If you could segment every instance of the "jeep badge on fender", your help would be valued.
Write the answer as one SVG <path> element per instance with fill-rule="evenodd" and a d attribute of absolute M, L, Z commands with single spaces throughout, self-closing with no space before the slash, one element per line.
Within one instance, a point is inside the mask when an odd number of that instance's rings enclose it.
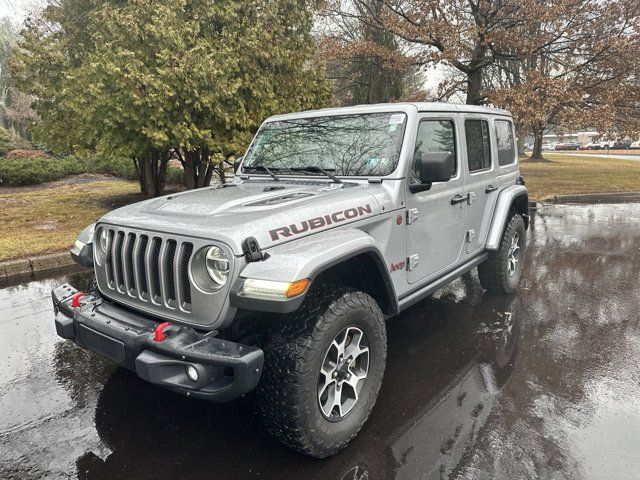
<path fill-rule="evenodd" d="M 144 201 L 112 211 L 81 232 L 71 252 L 77 262 L 93 268 L 96 277 L 83 292 L 68 284 L 53 290 L 56 333 L 135 372 L 142 379 L 186 396 L 217 402 L 233 400 L 253 390 L 267 430 L 289 447 L 313 457 L 327 457 L 345 448 L 364 425 L 376 401 L 385 369 L 387 350 L 385 321 L 477 266 L 480 283 L 489 293 L 508 294 L 516 289 L 522 272 L 528 224 L 528 193 L 520 176 L 512 116 L 504 110 L 464 105 L 409 103 L 318 110 L 271 117 L 262 124 L 237 169 L 233 182 L 219 188 L 203 188 Z"/>

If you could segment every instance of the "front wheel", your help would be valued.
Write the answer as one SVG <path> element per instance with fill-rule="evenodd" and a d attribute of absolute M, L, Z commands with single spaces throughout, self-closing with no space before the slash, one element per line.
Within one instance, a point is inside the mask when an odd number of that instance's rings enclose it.
<path fill-rule="evenodd" d="M 323 285 L 310 292 L 299 310 L 282 318 L 271 333 L 265 347 L 265 367 L 257 392 L 258 407 L 267 430 L 281 442 L 303 453 L 320 458 L 335 454 L 347 445 L 364 425 L 375 403 L 382 381 L 386 360 L 386 332 L 383 314 L 374 299 L 365 293 L 342 287 Z"/>
<path fill-rule="evenodd" d="M 478 266 L 478 273 L 481 285 L 491 293 L 509 294 L 514 292 L 522 274 L 524 259 L 524 252 L 526 244 L 526 233 L 524 221 L 521 215 L 515 214 L 509 218 L 505 227 L 502 239 L 498 250 L 490 253 L 489 258 Z"/>

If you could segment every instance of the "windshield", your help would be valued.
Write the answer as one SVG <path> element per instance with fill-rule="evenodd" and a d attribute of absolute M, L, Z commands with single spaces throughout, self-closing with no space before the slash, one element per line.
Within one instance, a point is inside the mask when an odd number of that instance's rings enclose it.
<path fill-rule="evenodd" d="M 243 162 L 243 172 L 254 172 L 261 173 L 261 166 L 276 172 L 315 174 L 323 174 L 312 170 L 304 171 L 309 167 L 319 167 L 336 175 L 349 176 L 382 176 L 390 174 L 396 167 L 400 153 L 407 117 L 405 113 L 375 113 L 367 114 L 319 117 L 276 121 L 265 124 L 258 133 Z"/>

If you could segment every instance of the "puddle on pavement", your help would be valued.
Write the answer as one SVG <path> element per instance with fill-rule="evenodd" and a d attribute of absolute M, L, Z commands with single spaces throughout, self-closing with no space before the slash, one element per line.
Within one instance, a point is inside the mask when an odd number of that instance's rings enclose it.
<path fill-rule="evenodd" d="M 640 465 L 640 402 L 636 394 L 640 377 L 639 292 L 640 260 L 640 208 L 639 204 L 584 206 L 542 206 L 536 213 L 528 238 L 530 245 L 523 281 L 518 295 L 499 297 L 482 294 L 475 274 L 467 275 L 388 323 L 389 348 L 387 368 L 380 397 L 369 422 L 351 445 L 337 456 L 321 461 L 305 458 L 282 447 L 261 430 L 251 396 L 228 404 L 211 404 L 179 396 L 141 381 L 135 375 L 55 337 L 49 289 L 64 282 L 85 285 L 87 274 L 42 281 L 0 290 L 0 346 L 6 360 L 0 364 L 0 478 L 221 478 L 351 479 L 480 478 L 635 478 Z"/>

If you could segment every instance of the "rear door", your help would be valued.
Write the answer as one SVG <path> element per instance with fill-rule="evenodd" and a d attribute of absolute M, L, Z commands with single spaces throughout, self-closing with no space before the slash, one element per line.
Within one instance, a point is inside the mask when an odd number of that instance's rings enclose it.
<path fill-rule="evenodd" d="M 455 114 L 424 113 L 420 116 L 414 153 L 412 168 L 408 175 L 407 186 L 411 183 L 419 183 L 415 162 L 423 152 L 447 152 L 452 154 L 452 177 L 448 182 L 434 182 L 428 191 L 412 193 L 408 188 L 406 195 L 407 201 L 407 252 L 408 256 L 407 281 L 413 283 L 435 277 L 441 272 L 454 267 L 460 260 L 462 256 L 466 223 L 466 210 L 464 176 L 461 166 L 461 135 Z"/>
<path fill-rule="evenodd" d="M 466 251 L 469 256 L 473 255 L 483 247 L 486 239 L 499 189 L 495 170 L 496 160 L 495 155 L 493 125 L 493 120 L 489 115 L 466 114 L 464 118 L 464 132 L 466 159 L 466 169 L 465 173 L 468 199 L 467 216 Z"/>

